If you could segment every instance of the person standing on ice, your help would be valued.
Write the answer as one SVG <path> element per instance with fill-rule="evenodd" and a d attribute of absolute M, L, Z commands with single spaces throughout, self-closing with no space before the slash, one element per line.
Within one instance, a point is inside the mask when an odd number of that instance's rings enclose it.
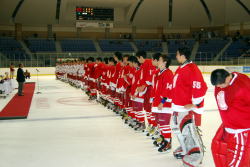
<path fill-rule="evenodd" d="M 24 96 L 23 92 L 23 88 L 25 81 L 25 77 L 23 69 L 23 64 L 19 64 L 19 67 L 17 71 L 17 75 L 16 79 L 18 83 L 18 96 Z"/>
<path fill-rule="evenodd" d="M 219 128 L 212 142 L 212 148 L 211 146 L 214 162 L 217 167 L 250 167 L 250 78 L 243 74 L 235 72 L 231 73 L 223 69 L 217 69 L 212 72 L 211 77 L 211 82 L 215 87 L 215 96 L 222 121 L 222 124 Z"/>
<path fill-rule="evenodd" d="M 140 97 L 143 97 L 144 101 L 143 102 L 143 109 L 146 113 L 146 117 L 145 120 L 150 124 L 152 124 L 151 119 L 152 112 L 151 109 L 152 107 L 150 102 L 150 98 L 152 90 L 152 81 L 153 73 L 156 69 L 156 68 L 153 64 L 153 60 L 151 59 L 147 59 L 147 53 L 144 51 L 138 51 L 136 54 L 136 56 L 138 60 L 141 65 L 140 66 L 141 74 L 138 85 L 137 86 L 137 92 Z M 135 129 L 139 130 L 137 129 L 144 131 L 146 126 L 145 122 L 139 127 Z M 144 113 L 143 111 L 142 116 Z"/>
<path fill-rule="evenodd" d="M 182 159 L 184 166 L 198 166 L 201 164 L 204 154 L 204 148 L 199 131 L 200 130 L 196 127 L 201 125 L 201 115 L 204 110 L 204 97 L 206 93 L 207 89 L 207 85 L 204 81 L 202 74 L 197 65 L 193 63 L 190 59 L 191 53 L 190 49 L 186 47 L 182 47 L 177 50 L 176 57 L 177 60 L 180 65 L 176 71 L 173 79 L 172 98 L 173 121 L 172 130 L 177 137 L 180 143 L 180 147 L 177 148 L 174 152 L 174 156 L 178 159 Z"/>
<path fill-rule="evenodd" d="M 172 98 L 172 89 L 173 73 L 169 68 L 169 67 L 171 63 L 171 59 L 169 56 L 165 55 L 160 55 L 159 57 L 159 61 L 157 62 L 159 71 L 158 69 L 155 73 L 153 81 L 152 80 L 153 86 L 152 92 L 153 96 L 152 111 L 153 112 L 156 119 L 157 124 L 159 128 L 160 132 L 161 143 L 159 143 L 159 147 L 158 151 L 161 152 L 168 152 L 171 148 L 171 143 L 172 139 L 171 134 L 170 122 L 172 114 L 171 106 Z"/>

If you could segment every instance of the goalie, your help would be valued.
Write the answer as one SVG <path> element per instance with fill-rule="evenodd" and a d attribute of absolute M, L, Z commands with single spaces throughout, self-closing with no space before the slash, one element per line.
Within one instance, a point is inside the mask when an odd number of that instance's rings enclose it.
<path fill-rule="evenodd" d="M 222 124 L 218 130 L 212 142 L 212 152 L 214 160 L 216 167 L 250 167 L 250 79 L 246 75 L 234 72 L 230 73 L 223 69 L 218 69 L 213 71 L 211 75 L 211 82 L 215 87 L 215 96 L 220 114 L 222 119 Z"/>
<path fill-rule="evenodd" d="M 207 86 L 200 71 L 196 65 L 190 59 L 191 53 L 189 48 L 184 47 L 178 49 L 176 56 L 177 61 L 181 64 L 175 73 L 173 81 L 173 87 L 172 92 L 173 96 L 172 101 L 173 116 L 173 120 L 172 131 L 177 137 L 179 141 L 180 145 L 174 152 L 174 156 L 178 159 L 182 159 L 184 167 L 185 166 L 195 167 L 200 165 L 202 161 L 204 152 L 201 137 L 198 130 L 197 126 L 200 126 L 201 122 L 201 114 L 203 113 L 204 99 L 205 94 L 207 90 Z"/>

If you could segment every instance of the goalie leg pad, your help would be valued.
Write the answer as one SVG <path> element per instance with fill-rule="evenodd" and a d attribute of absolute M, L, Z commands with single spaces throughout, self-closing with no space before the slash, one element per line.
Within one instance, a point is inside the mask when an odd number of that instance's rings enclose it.
<path fill-rule="evenodd" d="M 202 161 L 204 154 L 204 148 L 202 140 L 197 128 L 194 123 L 194 120 L 193 113 L 189 112 L 174 112 L 173 117 L 173 122 L 172 129 L 175 134 L 176 134 L 181 146 L 181 149 L 177 149 L 183 151 L 181 152 L 179 151 L 175 153 L 177 154 L 182 154 L 183 156 L 183 161 L 184 165 L 188 166 L 192 166 L 199 165 Z"/>
<path fill-rule="evenodd" d="M 186 147 L 187 153 L 183 158 L 183 162 L 184 166 L 196 167 L 200 165 L 202 162 L 204 155 L 204 149 L 202 141 L 197 129 L 194 123 L 192 122 L 187 124 L 186 124 L 182 132 L 185 136 L 185 140 L 184 142 Z"/>

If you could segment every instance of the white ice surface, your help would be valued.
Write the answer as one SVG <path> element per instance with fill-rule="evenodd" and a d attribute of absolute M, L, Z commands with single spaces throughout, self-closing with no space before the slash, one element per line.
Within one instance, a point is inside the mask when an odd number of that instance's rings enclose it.
<path fill-rule="evenodd" d="M 172 152 L 168 153 L 158 153 L 156 148 L 152 144 L 152 140 L 146 137 L 144 134 L 136 132 L 123 123 L 120 117 L 98 104 L 88 102 L 87 97 L 81 90 L 73 88 L 66 84 L 55 80 L 54 76 L 40 77 L 41 94 L 35 94 L 32 103 L 28 119 L 24 120 L 16 120 L 0 121 L 0 167 L 154 167 L 182 167 L 181 161 L 177 160 L 172 156 Z M 208 92 L 206 96 L 205 105 L 207 111 L 204 113 L 202 121 L 203 139 L 206 146 L 206 152 L 202 167 L 214 167 L 210 148 L 212 139 L 221 121 L 213 95 L 213 88 L 209 83 L 209 77 L 207 74 L 205 78 L 209 86 Z M 5 100 L 0 99 L 0 108 L 7 103 L 11 96 Z M 174 136 L 173 143 L 173 150 L 179 145 Z"/>

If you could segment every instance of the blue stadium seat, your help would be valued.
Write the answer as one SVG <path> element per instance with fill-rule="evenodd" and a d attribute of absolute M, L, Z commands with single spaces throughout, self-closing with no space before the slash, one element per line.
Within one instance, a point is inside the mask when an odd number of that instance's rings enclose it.
<path fill-rule="evenodd" d="M 179 48 L 184 46 L 188 47 L 192 50 L 195 43 L 195 40 L 191 39 L 186 39 L 188 40 L 168 40 L 168 51 L 170 56 L 174 59 L 177 51 L 178 49 Z"/>
<path fill-rule="evenodd" d="M 240 56 L 246 51 L 250 49 L 250 45 L 245 41 L 243 40 L 245 39 L 241 39 L 239 40 L 233 41 L 224 53 L 222 57 L 221 56 L 221 60 L 229 60 L 233 58 L 239 57 Z"/>
<path fill-rule="evenodd" d="M 28 39 L 27 41 L 27 45 L 31 52 L 35 52 L 33 53 L 40 52 L 54 52 L 56 51 L 55 44 L 54 40 L 46 39 Z"/>
<path fill-rule="evenodd" d="M 200 42 L 198 50 L 196 56 L 195 60 L 198 61 L 212 61 L 216 56 L 225 46 L 229 41 L 228 40 L 218 39 L 209 39 L 211 40 L 207 40 Z"/>
<path fill-rule="evenodd" d="M 131 45 L 127 40 L 100 40 L 98 41 L 100 46 L 100 49 L 101 47 L 102 51 L 107 52 L 113 52 L 117 51 L 126 52 L 133 52 L 134 50 Z"/>
<path fill-rule="evenodd" d="M 4 54 L 8 59 L 13 60 L 22 60 L 26 58 L 26 59 L 30 59 L 30 57 L 26 54 L 21 45 L 18 41 L 13 38 L 3 37 L 1 37 L 0 40 L 0 52 Z"/>
<path fill-rule="evenodd" d="M 137 46 L 138 50 L 148 51 L 149 52 L 161 52 L 163 51 L 162 44 L 161 40 L 135 40 L 135 45 Z"/>
<path fill-rule="evenodd" d="M 61 43 L 61 47 L 63 52 L 96 52 L 96 49 L 92 40 L 63 40 L 59 43 Z"/>

